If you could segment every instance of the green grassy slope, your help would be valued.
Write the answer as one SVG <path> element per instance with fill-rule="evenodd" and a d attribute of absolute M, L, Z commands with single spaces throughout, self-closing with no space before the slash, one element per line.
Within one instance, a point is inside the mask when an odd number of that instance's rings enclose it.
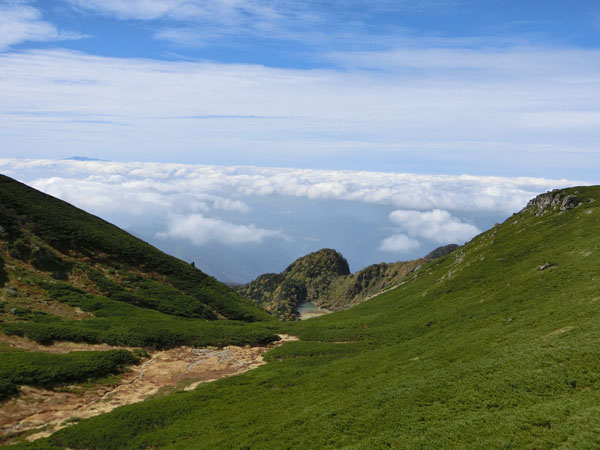
<path fill-rule="evenodd" d="M 132 269 L 143 275 L 151 274 L 156 278 L 160 278 L 161 286 L 146 284 L 146 292 L 138 292 L 138 296 L 121 293 L 121 300 L 139 304 L 142 298 L 154 297 L 154 301 L 141 305 L 174 315 L 212 319 L 219 317 L 247 321 L 265 320 L 269 316 L 253 304 L 222 284 L 186 263 L 162 252 L 111 224 L 55 198 L 40 192 L 5 176 L 0 175 L 0 225 L 3 231 L 1 238 L 14 254 L 18 254 L 37 269 L 46 271 L 61 279 L 69 276 L 73 262 L 64 256 L 83 262 L 92 267 L 98 265 L 104 268 L 120 269 L 130 273 L 121 275 L 132 275 Z M 110 286 L 109 281 L 101 285 L 104 276 L 96 270 L 96 283 L 100 291 L 116 297 L 119 286 Z M 94 271 L 87 270 L 89 279 L 94 278 Z M 168 305 L 164 304 L 165 296 L 170 298 Z M 31 242 L 35 238 L 40 242 Z"/>
<path fill-rule="evenodd" d="M 200 386 L 195 390 L 124 407 L 57 432 L 51 438 L 17 448 L 170 448 L 174 449 L 207 448 L 337 448 L 360 449 L 395 448 L 482 448 L 548 448 L 593 449 L 600 448 L 600 204 L 600 187 L 578 188 L 559 192 L 562 200 L 542 214 L 535 205 L 477 237 L 452 254 L 432 262 L 412 274 L 400 287 L 351 309 L 307 321 L 280 324 L 281 329 L 300 336 L 302 340 L 279 347 L 268 354 L 270 364 L 236 377 Z M 561 214 L 559 207 L 565 195 L 574 193 L 582 204 Z"/>
<path fill-rule="evenodd" d="M 0 176 L 0 332 L 9 335 L 24 336 L 44 345 L 59 341 L 70 341 L 154 348 L 168 348 L 184 345 L 192 345 L 263 344 L 279 339 L 262 320 L 273 320 L 268 314 L 230 289 L 186 263 L 167 255 L 112 225 L 53 197 L 46 195 L 4 176 Z M 18 394 L 18 386 L 28 384 L 49 387 L 60 383 L 85 381 L 118 371 L 139 360 L 127 352 L 98 352 L 49 355 L 42 352 L 2 352 L 0 356 L 0 399 Z"/>

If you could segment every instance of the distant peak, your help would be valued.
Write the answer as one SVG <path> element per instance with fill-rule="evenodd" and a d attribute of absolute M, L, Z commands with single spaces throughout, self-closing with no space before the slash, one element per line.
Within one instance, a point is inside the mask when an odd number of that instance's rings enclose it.
<path fill-rule="evenodd" d="M 71 157 L 62 159 L 65 160 L 84 161 L 103 161 L 103 160 L 96 158 L 89 157 L 83 156 L 73 156 Z"/>

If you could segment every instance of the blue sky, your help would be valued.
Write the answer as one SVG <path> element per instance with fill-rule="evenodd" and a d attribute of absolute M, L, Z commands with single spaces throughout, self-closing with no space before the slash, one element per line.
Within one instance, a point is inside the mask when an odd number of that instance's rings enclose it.
<path fill-rule="evenodd" d="M 40 19 L 53 25 L 58 31 L 87 37 L 79 40 L 61 41 L 61 47 L 107 56 L 157 58 L 170 60 L 183 58 L 206 59 L 230 63 L 238 62 L 297 68 L 322 67 L 326 63 L 319 57 L 320 53 L 345 50 L 379 50 L 401 45 L 404 40 L 463 40 L 462 44 L 470 47 L 536 44 L 597 48 L 600 16 L 597 4 L 592 1 L 531 0 L 527 1 L 495 0 L 317 1 L 253 1 L 135 0 L 131 1 L 61 0 L 29 2 L 7 2 L 11 4 L 25 3 L 39 11 Z M 39 42 L 18 42 L 13 48 L 35 48 L 56 46 L 55 42 L 43 44 Z"/>
<path fill-rule="evenodd" d="M 0 131 L 6 156 L 38 157 L 82 155 L 115 160 L 326 168 L 487 175 L 565 177 L 597 181 L 600 134 L 600 7 L 594 1 L 430 0 L 401 1 L 163 0 L 0 0 Z"/>
<path fill-rule="evenodd" d="M 346 254 L 354 271 L 374 262 L 420 257 L 439 244 L 464 242 L 524 206 L 529 198 L 550 188 L 600 181 L 600 5 L 597 1 L 431 0 L 330 1 L 240 0 L 0 0 L 0 171 L 112 221 L 223 279 L 243 281 L 264 271 L 278 271 L 306 252 L 332 246 Z M 98 158 L 105 163 L 61 161 L 75 155 Z"/>

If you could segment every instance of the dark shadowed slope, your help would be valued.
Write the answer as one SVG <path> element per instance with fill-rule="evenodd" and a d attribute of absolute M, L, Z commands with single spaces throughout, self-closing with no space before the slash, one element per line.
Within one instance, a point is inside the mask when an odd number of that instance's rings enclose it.
<path fill-rule="evenodd" d="M 163 312 L 189 317 L 224 318 L 248 321 L 263 320 L 268 316 L 254 305 L 221 283 L 186 263 L 164 253 L 104 220 L 89 214 L 67 203 L 45 194 L 7 177 L 0 175 L 0 224 L 3 228 L 4 241 L 10 246 L 13 254 L 41 269 L 54 273 L 56 278 L 70 277 L 74 266 L 71 258 L 88 265 L 87 275 L 96 283 L 100 292 L 113 294 L 111 298 L 118 297 L 117 291 L 123 291 L 123 285 L 117 287 L 107 271 L 122 270 L 139 273 L 142 278 L 158 280 L 171 291 L 172 302 L 179 305 Z M 140 287 L 138 290 L 156 291 L 163 288 L 156 285 Z M 156 298 L 165 293 L 151 292 Z M 40 239 L 40 245 L 33 243 L 34 239 Z M 152 309 L 162 310 L 158 305 Z M 120 296 L 127 297 L 126 293 Z"/>

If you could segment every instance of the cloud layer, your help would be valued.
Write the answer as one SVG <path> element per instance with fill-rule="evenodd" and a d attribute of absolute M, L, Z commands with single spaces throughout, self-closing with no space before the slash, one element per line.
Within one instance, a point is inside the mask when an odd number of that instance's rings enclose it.
<path fill-rule="evenodd" d="M 8 175 L 27 180 L 36 188 L 95 211 L 106 211 L 123 208 L 134 214 L 156 214 L 194 212 L 217 210 L 247 212 L 249 208 L 244 199 L 276 195 L 324 200 L 328 199 L 388 205 L 396 209 L 414 210 L 410 214 L 435 210 L 473 212 L 490 212 L 509 214 L 520 209 L 534 196 L 549 189 L 579 184 L 576 180 L 557 180 L 538 178 L 525 178 L 437 175 L 374 172 L 252 167 L 248 166 L 218 166 L 148 163 L 130 163 L 91 161 L 8 159 L 0 159 L 0 171 Z M 426 216 L 411 216 L 434 220 L 444 215 L 443 211 Z M 391 214 L 392 221 L 400 222 L 401 212 Z"/>
<path fill-rule="evenodd" d="M 447 211 L 437 209 L 425 212 L 409 210 L 397 210 L 390 213 L 390 220 L 410 236 L 417 238 L 422 238 L 434 241 L 442 244 L 459 243 L 463 243 L 481 232 L 477 227 L 467 223 L 465 223 L 453 216 Z"/>
<path fill-rule="evenodd" d="M 71 203 L 135 233 L 162 249 L 186 260 L 194 260 L 212 274 L 233 281 L 245 281 L 266 271 L 280 271 L 297 257 L 324 247 L 335 248 L 345 254 L 354 270 L 384 260 L 419 257 L 441 244 L 463 242 L 495 222 L 522 208 L 530 198 L 549 189 L 579 184 L 575 181 L 526 178 L 459 176 L 349 171 L 146 163 L 127 163 L 94 161 L 11 159 L 0 159 L 0 172 L 26 182 L 34 187 Z"/>

